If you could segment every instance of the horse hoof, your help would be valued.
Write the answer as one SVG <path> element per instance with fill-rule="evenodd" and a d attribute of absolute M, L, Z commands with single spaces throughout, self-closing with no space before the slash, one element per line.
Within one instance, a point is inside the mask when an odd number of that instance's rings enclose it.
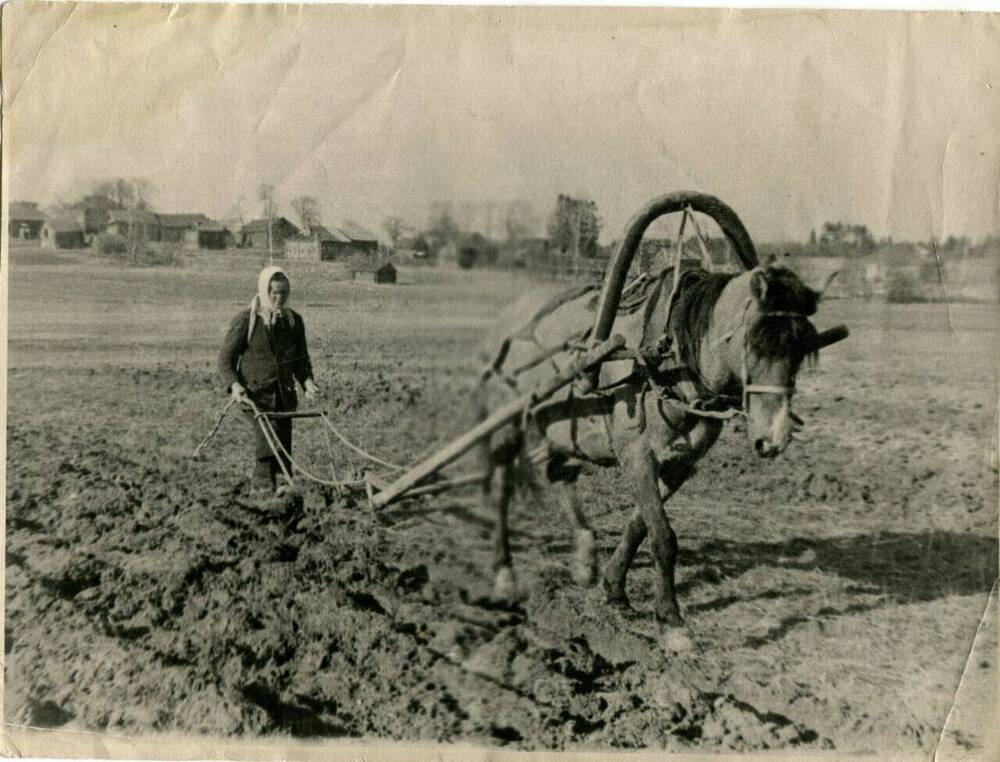
<path fill-rule="evenodd" d="M 609 585 L 607 578 L 605 577 L 602 585 L 604 592 L 604 599 L 606 604 L 614 609 L 621 611 L 631 611 L 631 606 L 628 598 L 623 588 L 620 590 Z"/>
<path fill-rule="evenodd" d="M 499 569 L 496 574 L 494 588 L 494 596 L 497 600 L 509 603 L 517 602 L 519 594 L 514 574 L 511 567 L 505 566 Z"/>
<path fill-rule="evenodd" d="M 576 537 L 576 551 L 573 565 L 572 576 L 574 582 L 579 586 L 588 587 L 594 584 L 596 576 L 596 566 L 594 556 L 594 548 L 595 540 L 593 532 L 588 529 L 578 530 Z"/>
<path fill-rule="evenodd" d="M 675 654 L 681 654 L 688 653 L 694 650 L 694 642 L 683 627 L 670 627 L 665 630 L 662 639 L 663 649 L 668 653 Z"/>

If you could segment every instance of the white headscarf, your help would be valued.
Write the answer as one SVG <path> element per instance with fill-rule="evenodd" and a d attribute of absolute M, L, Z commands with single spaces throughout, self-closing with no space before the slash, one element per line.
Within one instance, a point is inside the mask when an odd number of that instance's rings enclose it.
<path fill-rule="evenodd" d="M 271 280 L 279 274 L 288 279 L 287 275 L 281 267 L 275 266 L 267 266 L 261 272 L 258 278 L 257 293 L 249 305 L 250 315 L 247 338 L 249 343 L 258 314 L 268 327 L 272 327 L 276 321 L 286 317 L 290 326 L 294 326 L 294 317 L 292 311 L 286 308 L 279 310 L 272 309 L 269 292 Z"/>

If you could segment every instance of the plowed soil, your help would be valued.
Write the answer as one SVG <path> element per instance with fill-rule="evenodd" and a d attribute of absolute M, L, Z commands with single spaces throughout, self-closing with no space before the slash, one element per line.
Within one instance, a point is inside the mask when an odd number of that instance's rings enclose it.
<path fill-rule="evenodd" d="M 828 302 L 816 321 L 820 329 L 844 321 L 853 333 L 802 377 L 795 408 L 808 424 L 800 440 L 774 462 L 757 459 L 739 426 L 732 426 L 668 509 L 680 539 L 680 598 L 696 649 L 679 657 L 663 652 L 652 616 L 653 560 L 641 549 L 629 585 L 635 615 L 612 614 L 597 591 L 571 582 L 572 534 L 553 501 L 523 496 L 513 510 L 515 568 L 527 597 L 515 607 L 491 603 L 491 524 L 469 491 L 412 501 L 375 515 L 366 505 L 305 484 L 301 520 L 289 526 L 281 509 L 247 497 L 249 429 L 231 416 L 197 461 L 189 457 L 226 402 L 213 373 L 215 352 L 228 320 L 253 293 L 255 271 L 127 270 L 87 264 L 23 265 L 12 264 L 9 342 L 6 539 L 5 722 L 126 733 L 173 731 L 230 736 L 282 735 L 470 742 L 519 748 L 813 749 L 929 751 L 938 745 L 997 571 L 996 307 Z M 325 282 L 319 273 L 292 270 L 293 304 L 304 316 L 326 408 L 348 437 L 387 459 L 407 464 L 465 429 L 464 399 L 477 371 L 473 348 L 491 319 L 527 282 L 494 275 L 405 270 L 399 287 Z M 632 506 L 628 485 L 616 470 L 592 469 L 581 480 L 601 559 L 610 555 Z M 336 444 L 331 458 L 318 425 L 298 422 L 295 447 L 308 467 L 347 476 L 365 464 Z M 957 745 L 974 750 L 982 739 L 965 730 Z M 996 671 L 988 657 L 967 668 Z"/>

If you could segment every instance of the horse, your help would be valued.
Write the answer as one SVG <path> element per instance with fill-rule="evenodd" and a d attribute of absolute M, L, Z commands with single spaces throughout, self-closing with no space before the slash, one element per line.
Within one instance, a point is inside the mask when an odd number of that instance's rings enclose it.
<path fill-rule="evenodd" d="M 820 348 L 847 335 L 843 328 L 824 338 L 811 323 L 824 289 L 813 290 L 789 269 L 771 262 L 738 274 L 694 270 L 675 274 L 673 267 L 635 281 L 616 306 L 611 331 L 625 337 L 631 356 L 603 363 L 592 379 L 565 388 L 480 444 L 477 452 L 484 475 L 481 496 L 483 509 L 494 515 L 494 597 L 510 602 L 519 599 L 509 542 L 508 507 L 518 482 L 534 480 L 533 462 L 545 462 L 545 477 L 575 530 L 574 582 L 589 586 L 596 580 L 595 535 L 588 522 L 575 486 L 584 463 L 624 469 L 637 505 L 604 571 L 602 583 L 606 603 L 630 611 L 625 579 L 639 546 L 648 538 L 658 573 L 654 610 L 667 650 L 683 651 L 692 647 L 678 604 L 674 580 L 678 543 L 664 507 L 719 438 L 726 420 L 737 414 L 745 416 L 752 450 L 763 459 L 772 459 L 785 450 L 801 422 L 791 409 L 797 374 L 804 364 L 815 360 Z M 475 415 L 481 420 L 494 408 L 567 368 L 573 349 L 588 337 L 579 329 L 594 322 L 594 289 L 585 287 L 556 296 L 543 289 L 523 296 L 501 316 L 497 329 L 483 345 L 481 357 L 487 365 L 474 394 Z M 542 444 L 530 451 L 528 445 L 536 437 Z M 523 325 L 519 331 L 504 330 L 511 325 Z"/>

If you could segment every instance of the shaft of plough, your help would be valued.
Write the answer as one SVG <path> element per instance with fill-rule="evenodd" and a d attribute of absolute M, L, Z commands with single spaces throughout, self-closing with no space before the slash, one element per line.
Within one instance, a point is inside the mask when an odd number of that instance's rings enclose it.
<path fill-rule="evenodd" d="M 599 344 L 590 350 L 567 370 L 531 392 L 523 395 L 500 407 L 472 429 L 433 455 L 409 470 L 384 490 L 374 495 L 371 501 L 375 508 L 381 508 L 396 500 L 421 481 L 471 450 L 476 444 L 523 414 L 525 410 L 546 399 L 574 380 L 583 371 L 601 362 L 607 357 L 625 345 L 625 338 L 616 335 Z"/>

